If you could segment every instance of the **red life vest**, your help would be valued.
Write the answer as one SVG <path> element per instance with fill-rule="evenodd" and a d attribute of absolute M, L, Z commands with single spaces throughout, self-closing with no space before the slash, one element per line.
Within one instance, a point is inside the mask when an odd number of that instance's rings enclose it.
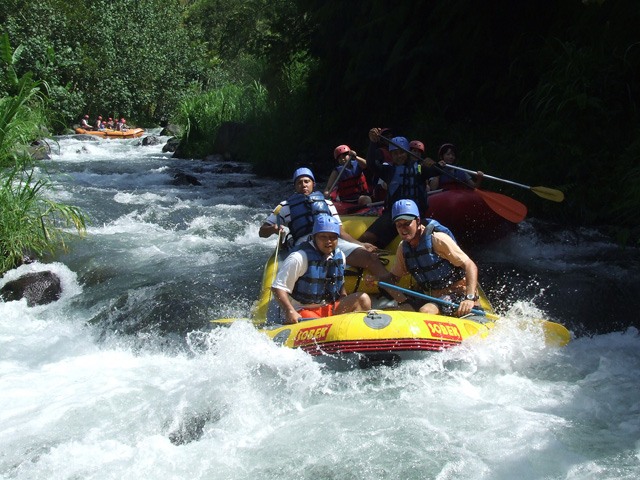
<path fill-rule="evenodd" d="M 338 187 L 338 195 L 341 201 L 357 200 L 359 196 L 368 194 L 368 187 L 365 176 L 362 174 L 353 176 L 340 180 Z"/>

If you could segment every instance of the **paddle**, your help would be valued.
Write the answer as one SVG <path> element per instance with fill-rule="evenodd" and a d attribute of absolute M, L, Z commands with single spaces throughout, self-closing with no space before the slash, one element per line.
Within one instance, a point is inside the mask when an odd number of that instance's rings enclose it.
<path fill-rule="evenodd" d="M 348 164 L 352 161 L 351 157 L 348 157 L 347 160 L 338 174 L 330 189 L 328 189 L 329 193 L 331 193 L 338 184 L 338 183 Z"/>
<path fill-rule="evenodd" d="M 564 193 L 558 190 L 542 186 L 532 187 L 512 181 L 503 179 L 489 175 L 484 174 L 484 178 L 495 180 L 523 188 L 528 189 L 539 196 L 546 199 L 557 202 L 562 202 L 564 199 Z M 478 172 L 453 165 L 448 165 L 448 168 L 450 168 L 477 175 Z"/>
<path fill-rule="evenodd" d="M 452 177 L 456 181 L 475 191 L 494 212 L 513 223 L 519 223 L 526 217 L 527 211 L 527 207 L 521 203 L 511 198 L 501 194 L 480 190 L 471 186 L 459 179 Z M 400 149 L 408 154 L 421 161 L 424 161 L 420 156 L 406 149 L 392 140 L 383 136 L 379 135 L 379 137 Z M 440 168 L 434 165 L 434 168 L 443 174 L 447 174 Z"/>
<path fill-rule="evenodd" d="M 375 207 L 380 206 L 384 204 L 384 201 L 377 201 L 379 202 L 374 202 L 362 205 L 357 204 L 352 206 L 347 207 L 347 212 L 351 212 L 359 210 L 364 208 Z"/>
<path fill-rule="evenodd" d="M 393 289 L 401 292 L 408 295 L 427 300 L 444 305 L 451 306 L 458 308 L 460 304 L 458 304 L 434 297 L 433 297 L 406 289 L 402 287 L 384 282 L 378 281 L 378 285 L 387 288 Z M 477 315 L 486 316 L 486 317 L 494 320 L 500 318 L 495 315 L 489 314 L 483 310 L 477 309 L 472 309 L 471 312 Z"/>
<path fill-rule="evenodd" d="M 569 332 L 564 326 L 550 321 L 538 320 L 541 323 L 545 333 L 545 339 L 546 343 L 558 346 L 563 346 L 569 343 L 571 337 Z M 457 308 L 460 305 L 410 290 L 388 283 L 378 281 L 378 285 L 386 288 L 398 290 L 406 295 L 409 295 L 445 305 L 449 305 Z M 472 309 L 472 313 L 483 316 L 492 320 L 498 320 L 499 316 L 488 313 L 483 310 Z"/>
<path fill-rule="evenodd" d="M 278 264 L 279 247 L 280 247 L 282 231 L 281 218 L 279 214 L 282 205 L 278 205 L 274 212 L 277 218 L 278 236 L 277 241 L 277 245 L 275 251 L 274 264 L 271 285 L 274 282 L 277 274 Z M 270 288 L 269 303 L 272 298 L 272 293 Z"/>

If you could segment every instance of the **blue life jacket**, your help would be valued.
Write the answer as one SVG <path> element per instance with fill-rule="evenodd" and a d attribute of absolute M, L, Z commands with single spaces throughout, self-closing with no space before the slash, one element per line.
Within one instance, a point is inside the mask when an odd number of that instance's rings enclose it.
<path fill-rule="evenodd" d="M 406 267 L 416 281 L 425 292 L 427 292 L 432 289 L 441 289 L 449 286 L 465 277 L 465 270 L 461 267 L 454 266 L 452 263 L 433 252 L 432 237 L 433 231 L 446 233 L 455 241 L 454 237 L 450 230 L 434 220 L 429 220 L 418 245 L 415 249 L 410 246 L 408 242 L 403 242 L 403 254 Z"/>
<path fill-rule="evenodd" d="M 313 192 L 308 195 L 297 193 L 286 199 L 290 209 L 290 218 L 288 227 L 293 238 L 294 243 L 300 238 L 311 235 L 316 216 L 322 214 L 332 215 L 322 193 L 320 192 Z"/>
<path fill-rule="evenodd" d="M 323 254 L 307 241 L 298 246 L 294 251 L 302 250 L 306 253 L 308 261 L 308 266 L 307 271 L 297 280 L 291 296 L 302 304 L 311 304 L 332 303 L 339 299 L 344 280 L 344 265 L 342 253 L 337 247 L 332 258 L 327 260 Z"/>
<path fill-rule="evenodd" d="M 393 176 L 387 181 L 388 191 L 386 199 L 386 206 L 389 210 L 395 202 L 402 199 L 409 199 L 415 201 L 421 213 L 425 213 L 428 207 L 426 184 L 421 177 L 421 165 L 415 162 L 409 160 L 403 165 L 394 165 Z"/>

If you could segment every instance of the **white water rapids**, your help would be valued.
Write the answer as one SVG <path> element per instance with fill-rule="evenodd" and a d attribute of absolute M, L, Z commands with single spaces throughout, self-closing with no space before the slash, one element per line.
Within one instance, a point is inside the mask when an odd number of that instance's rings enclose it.
<path fill-rule="evenodd" d="M 87 238 L 70 241 L 70 252 L 9 272 L 0 281 L 0 287 L 25 272 L 50 269 L 60 276 L 64 290 L 61 300 L 48 306 L 28 307 L 25 301 L 0 303 L 0 478 L 15 479 L 640 479 L 640 337 L 635 327 L 638 301 L 632 300 L 634 318 L 622 318 L 620 328 L 600 328 L 607 333 L 578 336 L 565 348 L 545 348 L 538 331 L 520 331 L 509 320 L 524 316 L 549 317 L 576 332 L 581 305 L 593 305 L 594 316 L 622 302 L 610 296 L 608 305 L 596 294 L 595 281 L 611 284 L 637 282 L 638 253 L 609 245 L 596 235 L 559 232 L 542 236 L 538 222 L 526 221 L 512 237 L 473 253 L 489 293 L 498 304 L 509 302 L 508 318 L 489 338 L 398 366 L 340 372 L 328 371 L 303 352 L 279 347 L 242 321 L 227 328 L 211 328 L 208 319 L 247 316 L 258 291 L 263 265 L 276 242 L 258 238 L 258 228 L 272 207 L 289 193 L 287 182 L 259 179 L 246 172 L 220 173 L 222 164 L 172 159 L 157 146 L 138 146 L 139 139 L 81 141 L 72 137 L 59 139 L 60 148 L 48 165 L 51 172 L 69 174 L 57 177 L 54 199 L 82 207 L 92 219 Z M 177 171 L 195 176 L 203 186 L 171 184 Z"/>

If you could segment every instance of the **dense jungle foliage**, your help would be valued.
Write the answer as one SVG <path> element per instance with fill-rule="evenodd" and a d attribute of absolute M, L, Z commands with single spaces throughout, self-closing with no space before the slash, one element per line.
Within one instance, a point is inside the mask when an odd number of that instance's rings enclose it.
<path fill-rule="evenodd" d="M 210 152 L 221 122 L 234 121 L 247 124 L 240 157 L 254 163 L 257 174 L 289 173 L 296 164 L 308 164 L 322 174 L 332 168 L 332 149 L 342 142 L 363 153 L 367 145 L 366 133 L 371 126 L 391 126 L 397 134 L 422 140 L 433 158 L 440 143 L 453 142 L 460 148 L 462 166 L 533 186 L 542 185 L 563 190 L 567 196 L 563 205 L 549 202 L 521 189 L 486 180 L 483 188 L 502 191 L 527 204 L 532 215 L 583 225 L 611 225 L 621 244 L 640 238 L 640 125 L 638 114 L 640 79 L 640 5 L 634 0 L 546 0 L 527 2 L 470 0 L 390 3 L 378 0 L 333 2 L 314 0 L 101 0 L 83 3 L 66 0 L 6 0 L 0 4 L 1 33 L 6 32 L 13 47 L 22 47 L 15 69 L 50 85 L 47 117 L 52 127 L 72 124 L 82 114 L 120 116 L 142 125 L 175 120 L 185 125 L 184 150 L 196 158 Z M 7 84 L 0 80 L 0 95 L 8 94 Z"/>

